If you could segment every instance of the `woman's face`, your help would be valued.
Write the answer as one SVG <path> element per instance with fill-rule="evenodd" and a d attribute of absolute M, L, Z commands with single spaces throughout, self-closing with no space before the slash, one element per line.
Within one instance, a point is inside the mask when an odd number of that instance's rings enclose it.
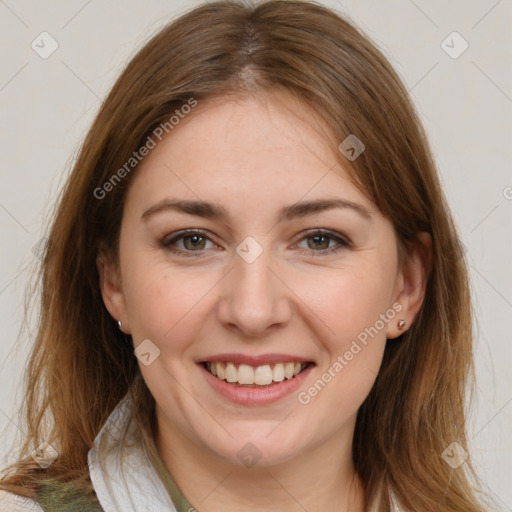
<path fill-rule="evenodd" d="M 235 464 L 245 464 L 251 456 L 261 464 L 276 464 L 318 448 L 351 442 L 357 410 L 369 392 L 379 370 L 387 337 L 399 336 L 397 328 L 403 279 L 397 267 L 397 248 L 393 227 L 352 184 L 317 124 L 312 110 L 275 92 L 260 98 L 239 97 L 201 103 L 149 154 L 136 171 L 126 199 L 120 237 L 120 278 L 112 293 L 103 293 L 112 316 L 122 320 L 123 331 L 131 333 L 143 376 L 156 401 L 159 431 L 200 449 L 203 454 Z"/>

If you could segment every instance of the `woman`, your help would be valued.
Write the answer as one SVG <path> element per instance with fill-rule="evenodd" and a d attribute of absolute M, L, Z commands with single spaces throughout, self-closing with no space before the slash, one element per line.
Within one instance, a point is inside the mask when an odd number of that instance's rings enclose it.
<path fill-rule="evenodd" d="M 466 266 L 425 135 L 401 81 L 384 57 L 362 33 L 330 10 L 310 2 L 270 0 L 254 7 L 234 2 L 213 2 L 192 10 L 162 30 L 131 61 L 114 86 L 94 122 L 60 200 L 42 264 L 42 311 L 39 331 L 28 368 L 26 411 L 28 436 L 18 463 L 4 472 L 1 510 L 195 510 L 211 512 L 235 510 L 438 511 L 481 511 L 466 448 L 464 404 L 467 377 L 472 374 L 471 315 Z"/>

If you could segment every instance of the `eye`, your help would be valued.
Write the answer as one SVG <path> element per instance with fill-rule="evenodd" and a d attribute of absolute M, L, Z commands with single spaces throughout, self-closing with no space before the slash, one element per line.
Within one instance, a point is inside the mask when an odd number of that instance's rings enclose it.
<path fill-rule="evenodd" d="M 326 230 L 318 229 L 308 231 L 301 239 L 300 243 L 305 241 L 307 246 L 307 250 L 303 251 L 307 254 L 317 256 L 319 255 L 334 254 L 344 249 L 351 247 L 351 243 L 341 236 Z M 300 247 L 298 243 L 296 247 Z"/>
<path fill-rule="evenodd" d="M 217 247 L 208 237 L 207 233 L 203 231 L 190 229 L 178 233 L 166 238 L 161 242 L 163 247 L 174 253 L 186 256 L 201 256 L 202 251 L 210 248 Z M 208 243 L 212 244 L 213 247 L 207 247 Z"/>
<path fill-rule="evenodd" d="M 179 255 L 197 257 L 203 256 L 205 250 L 219 247 L 211 241 L 208 235 L 205 231 L 190 229 L 176 233 L 165 238 L 161 241 L 161 245 L 171 252 Z M 319 256 L 337 253 L 342 250 L 351 247 L 351 243 L 345 237 L 327 230 L 315 229 L 306 232 L 295 247 L 300 248 L 300 244 L 306 242 L 307 248 L 300 251 L 308 255 Z"/>

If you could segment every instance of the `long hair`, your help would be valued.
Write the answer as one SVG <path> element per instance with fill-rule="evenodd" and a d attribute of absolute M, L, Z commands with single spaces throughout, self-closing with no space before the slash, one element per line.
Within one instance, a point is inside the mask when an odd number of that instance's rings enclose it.
<path fill-rule="evenodd" d="M 43 478 L 88 484 L 87 453 L 107 416 L 130 388 L 134 395 L 134 416 L 147 436 L 151 434 L 155 402 L 142 379 L 130 337 L 122 334 L 102 303 L 96 259 L 100 249 L 117 259 L 118 240 L 126 192 L 136 169 L 125 166 L 158 126 L 169 122 L 170 115 L 190 103 L 227 95 L 283 90 L 315 109 L 338 144 L 354 133 L 367 148 L 354 162 L 345 157 L 335 144 L 332 149 L 357 186 L 394 225 L 401 256 L 421 244 L 418 233 L 426 230 L 432 237 L 432 262 L 422 306 L 410 330 L 386 345 L 383 363 L 371 392 L 358 411 L 352 454 L 355 467 L 363 482 L 367 502 L 374 510 L 387 510 L 388 487 L 408 510 L 416 512 L 481 512 L 470 458 L 455 469 L 443 459 L 443 452 L 453 441 L 466 448 L 465 400 L 474 376 L 472 353 L 472 317 L 467 268 L 457 230 L 443 194 L 427 139 L 404 85 L 385 57 L 358 28 L 331 10 L 309 1 L 272 0 L 255 3 L 228 1 L 212 2 L 193 9 L 162 29 L 131 60 L 111 90 L 86 137 L 58 203 L 38 276 L 41 288 L 38 330 L 24 377 L 26 387 L 23 414 L 26 435 L 16 463 L 8 468 L 0 487 L 33 498 Z M 58 458 L 44 471 L 29 453 L 45 441 L 57 450 Z"/>

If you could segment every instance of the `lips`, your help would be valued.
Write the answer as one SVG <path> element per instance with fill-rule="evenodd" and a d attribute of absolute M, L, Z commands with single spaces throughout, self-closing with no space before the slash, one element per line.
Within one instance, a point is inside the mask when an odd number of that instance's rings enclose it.
<path fill-rule="evenodd" d="M 230 383 L 215 376 L 208 370 L 205 363 L 198 363 L 198 367 L 206 382 L 215 393 L 227 400 L 238 405 L 247 406 L 268 406 L 280 400 L 290 396 L 300 388 L 304 383 L 316 366 L 314 363 L 307 363 L 304 369 L 290 379 L 285 379 L 280 382 L 273 382 L 268 385 L 243 385 L 236 382 Z"/>
<path fill-rule="evenodd" d="M 197 362 L 206 380 L 216 392 L 233 402 L 243 405 L 267 405 L 289 394 L 298 388 L 316 364 L 314 361 L 290 354 L 266 354 L 258 356 L 230 353 L 226 353 L 207 357 Z"/>

